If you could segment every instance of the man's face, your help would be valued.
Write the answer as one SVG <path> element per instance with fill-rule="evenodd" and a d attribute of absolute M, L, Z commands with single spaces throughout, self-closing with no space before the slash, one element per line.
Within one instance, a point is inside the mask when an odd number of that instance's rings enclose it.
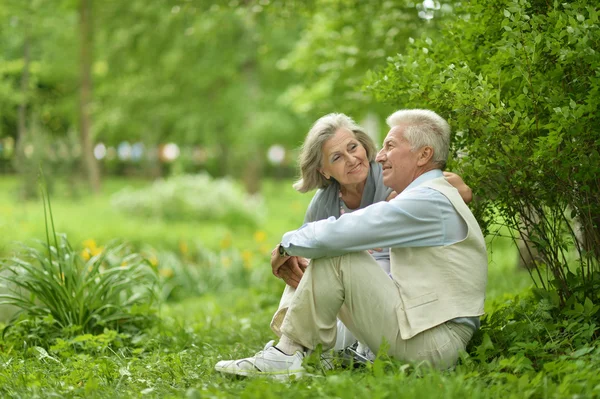
<path fill-rule="evenodd" d="M 411 147 L 404 137 L 403 133 L 405 126 L 394 126 L 388 133 L 383 143 L 383 147 L 377 155 L 376 160 L 382 165 L 383 173 L 383 181 L 386 186 L 394 189 L 397 193 L 401 193 L 418 175 L 420 151 L 411 151 Z"/>

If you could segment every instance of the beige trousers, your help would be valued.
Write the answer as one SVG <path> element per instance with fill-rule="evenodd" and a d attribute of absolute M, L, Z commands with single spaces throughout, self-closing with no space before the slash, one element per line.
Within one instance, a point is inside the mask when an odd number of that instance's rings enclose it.
<path fill-rule="evenodd" d="M 461 324 L 447 322 L 425 331 L 408 340 L 401 339 L 398 320 L 396 311 L 402 304 L 397 285 L 380 267 L 367 251 L 330 258 L 324 258 L 313 260 L 307 269 L 297 289 L 286 287 L 278 310 L 274 316 L 270 326 L 278 336 L 284 335 L 307 348 L 312 349 L 321 344 L 324 350 L 332 348 L 336 340 L 337 331 L 336 320 L 340 319 L 359 341 L 365 343 L 374 353 L 378 353 L 383 343 L 387 343 L 389 355 L 402 361 L 415 362 L 427 362 L 438 368 L 446 368 L 455 364 L 461 350 L 465 350 L 466 346 L 472 335 L 472 329 Z"/>

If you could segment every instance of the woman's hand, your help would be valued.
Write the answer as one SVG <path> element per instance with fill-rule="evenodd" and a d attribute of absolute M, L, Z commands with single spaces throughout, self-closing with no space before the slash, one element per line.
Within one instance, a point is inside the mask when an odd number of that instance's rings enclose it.
<path fill-rule="evenodd" d="M 455 173 L 449 172 L 444 171 L 443 173 L 446 179 L 450 184 L 456 188 L 463 199 L 467 204 L 471 202 L 473 198 L 473 194 L 471 188 L 465 184 L 461 177 Z"/>

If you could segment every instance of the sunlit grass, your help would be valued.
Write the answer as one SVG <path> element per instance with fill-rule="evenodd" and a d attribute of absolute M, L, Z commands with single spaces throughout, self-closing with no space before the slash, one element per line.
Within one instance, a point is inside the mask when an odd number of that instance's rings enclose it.
<path fill-rule="evenodd" d="M 510 239 L 502 237 L 487 237 L 488 263 L 488 283 L 486 293 L 486 311 L 490 311 L 494 307 L 494 303 L 506 300 L 519 293 L 533 284 L 529 273 L 524 269 L 517 267 L 518 261 L 518 251 L 516 246 Z"/>

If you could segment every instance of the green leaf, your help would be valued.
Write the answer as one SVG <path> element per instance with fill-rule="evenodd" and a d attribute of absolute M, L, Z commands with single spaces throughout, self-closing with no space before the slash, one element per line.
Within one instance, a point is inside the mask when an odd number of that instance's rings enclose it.
<path fill-rule="evenodd" d="M 571 354 L 571 357 L 576 358 L 578 358 L 587 354 L 593 351 L 596 348 L 592 347 L 585 346 L 575 351 Z"/>

